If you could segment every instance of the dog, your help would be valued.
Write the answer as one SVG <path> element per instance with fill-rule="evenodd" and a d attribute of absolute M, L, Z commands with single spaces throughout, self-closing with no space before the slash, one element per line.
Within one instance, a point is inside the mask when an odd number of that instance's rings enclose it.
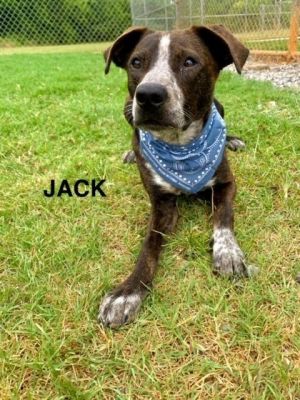
<path fill-rule="evenodd" d="M 213 230 L 212 247 L 213 271 L 217 274 L 228 277 L 249 275 L 244 255 L 238 244 L 233 231 L 234 226 L 233 203 L 236 192 L 236 184 L 228 162 L 225 146 L 234 149 L 243 146 L 243 141 L 234 137 L 226 137 L 223 106 L 214 97 L 214 88 L 220 72 L 226 66 L 233 63 L 240 74 L 250 51 L 222 25 L 193 26 L 189 29 L 166 32 L 154 31 L 145 27 L 133 27 L 120 36 L 106 52 L 105 57 L 106 61 L 105 74 L 109 72 L 111 63 L 126 70 L 128 77 L 128 97 L 125 104 L 124 113 L 126 120 L 134 127 L 133 142 L 133 152 L 127 154 L 125 161 L 136 160 L 142 181 L 151 201 L 151 214 L 147 234 L 135 267 L 127 279 L 111 292 L 105 296 L 100 306 L 98 319 L 104 326 L 116 328 L 134 321 L 143 301 L 152 285 L 160 254 L 167 235 L 173 233 L 178 217 L 176 200 L 179 195 L 187 195 L 191 198 L 209 192 L 213 206 Z"/>

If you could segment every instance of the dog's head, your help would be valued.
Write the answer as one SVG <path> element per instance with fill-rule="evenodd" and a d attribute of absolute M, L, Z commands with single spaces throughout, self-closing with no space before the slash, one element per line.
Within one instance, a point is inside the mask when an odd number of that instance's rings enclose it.
<path fill-rule="evenodd" d="M 128 82 L 129 98 L 125 107 L 125 115 L 128 121 L 136 127 L 153 131 L 160 137 L 167 131 L 182 135 L 189 130 L 198 129 L 209 110 L 212 102 L 215 83 L 221 69 L 233 62 L 239 74 L 250 52 L 227 30 L 222 25 L 215 25 L 210 27 L 200 26 L 194 26 L 187 30 L 173 31 L 169 33 L 152 31 L 144 27 L 132 28 L 119 37 L 105 54 L 106 64 L 105 73 L 109 72 L 111 62 L 126 70 L 128 75 Z"/>

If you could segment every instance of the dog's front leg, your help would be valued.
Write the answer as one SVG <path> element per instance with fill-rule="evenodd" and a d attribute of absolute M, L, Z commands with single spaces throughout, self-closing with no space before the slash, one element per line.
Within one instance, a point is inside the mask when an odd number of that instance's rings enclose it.
<path fill-rule="evenodd" d="M 159 194 L 151 198 L 152 210 L 147 235 L 134 270 L 128 278 L 112 292 L 106 295 L 100 307 L 99 320 L 106 326 L 115 328 L 128 323 L 134 320 L 141 305 L 142 301 L 147 294 L 152 282 L 155 273 L 163 243 L 165 239 L 165 235 L 171 233 L 175 226 L 177 218 L 176 196 L 171 194 Z"/>
<path fill-rule="evenodd" d="M 233 226 L 234 228 L 233 205 L 236 189 L 236 185 L 232 176 L 232 180 L 226 183 L 215 185 L 213 192 L 214 220 L 213 247 L 213 256 L 214 272 L 224 276 L 231 276 L 235 275 L 240 276 L 248 276 L 248 272 L 245 262 L 244 255 L 238 244 L 234 235 Z"/>

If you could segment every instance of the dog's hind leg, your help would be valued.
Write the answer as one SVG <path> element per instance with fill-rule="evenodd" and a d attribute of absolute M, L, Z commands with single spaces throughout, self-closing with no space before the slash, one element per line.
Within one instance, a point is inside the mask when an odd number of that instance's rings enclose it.
<path fill-rule="evenodd" d="M 124 153 L 123 154 L 122 159 L 123 163 L 134 163 L 136 162 L 136 158 L 135 154 L 133 150 L 129 150 Z"/>
<path fill-rule="evenodd" d="M 165 236 L 173 231 L 177 220 L 177 215 L 176 196 L 171 194 L 154 193 L 151 199 L 152 207 L 152 211 L 147 235 L 134 270 L 128 278 L 112 292 L 105 296 L 100 307 L 98 319 L 106 326 L 113 328 L 132 322 L 135 318 L 144 298 L 151 287 L 162 247 L 165 240 Z"/>
<path fill-rule="evenodd" d="M 245 148 L 246 146 L 244 141 L 237 137 L 233 136 L 226 135 L 226 146 L 229 150 L 234 151 L 241 150 Z"/>

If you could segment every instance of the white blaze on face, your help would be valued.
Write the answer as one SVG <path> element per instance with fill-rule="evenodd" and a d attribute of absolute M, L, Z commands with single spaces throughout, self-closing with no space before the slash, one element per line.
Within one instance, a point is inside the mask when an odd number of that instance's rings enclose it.
<path fill-rule="evenodd" d="M 181 90 L 177 83 L 175 75 L 171 68 L 169 63 L 170 55 L 170 34 L 164 34 L 160 39 L 157 59 L 153 66 L 146 74 L 143 79 L 139 84 L 138 87 L 145 83 L 154 83 L 163 85 L 167 89 L 168 95 L 168 100 L 166 105 L 167 109 L 166 110 L 171 119 L 172 119 L 179 128 L 183 127 L 185 122 L 184 118 L 183 105 L 184 100 L 182 91 Z M 136 119 L 138 109 L 135 96 L 134 95 L 133 106 L 133 118 Z"/>

